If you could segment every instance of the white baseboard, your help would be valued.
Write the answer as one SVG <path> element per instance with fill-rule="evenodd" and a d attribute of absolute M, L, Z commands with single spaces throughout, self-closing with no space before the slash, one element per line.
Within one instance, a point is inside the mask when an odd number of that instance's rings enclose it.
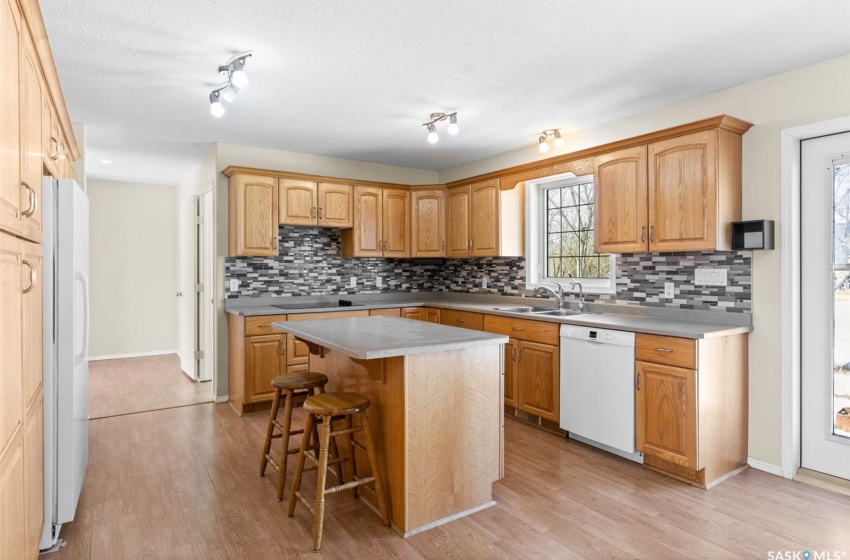
<path fill-rule="evenodd" d="M 793 479 L 793 473 L 785 473 L 780 466 L 749 458 L 748 457 L 747 462 L 751 468 L 789 479 Z"/>
<path fill-rule="evenodd" d="M 93 356 L 89 356 L 88 361 L 95 361 L 115 359 L 121 359 L 153 356 L 174 354 L 178 354 L 178 350 L 162 350 L 158 351 L 154 351 L 133 353 Z"/>
<path fill-rule="evenodd" d="M 229 398 L 229 395 L 225 395 L 223 396 L 219 396 L 215 398 L 215 402 L 217 403 L 221 403 L 228 402 Z"/>

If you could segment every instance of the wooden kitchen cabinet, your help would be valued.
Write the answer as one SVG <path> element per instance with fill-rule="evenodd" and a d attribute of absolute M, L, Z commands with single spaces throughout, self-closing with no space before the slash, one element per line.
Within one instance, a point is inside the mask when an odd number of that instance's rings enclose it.
<path fill-rule="evenodd" d="M 484 330 L 484 314 L 478 313 L 446 309 L 440 311 L 440 323 L 445 325 L 477 330 Z"/>
<path fill-rule="evenodd" d="M 25 482 L 23 431 L 19 429 L 0 458 L 0 557 L 4 560 L 18 560 L 24 558 L 35 558 L 38 552 L 37 548 L 33 550 L 26 550 Z"/>
<path fill-rule="evenodd" d="M 346 258 L 364 257 L 406 258 L 410 256 L 410 237 L 409 233 L 410 215 L 410 192 L 406 189 L 354 186 L 354 205 L 353 227 L 342 232 L 342 256 Z"/>
<path fill-rule="evenodd" d="M 409 308 L 402 308 L 399 315 L 403 318 L 418 320 L 435 323 L 440 323 L 441 310 L 436 308 L 420 307 L 413 307 Z"/>
<path fill-rule="evenodd" d="M 709 488 L 746 468 L 747 456 L 748 383 L 747 378 L 747 335 L 743 334 L 694 340 L 675 337 L 636 334 L 635 396 L 636 448 L 644 453 L 644 466 L 672 475 L 702 488 Z"/>
<path fill-rule="evenodd" d="M 353 190 L 352 185 L 322 182 L 318 186 L 318 212 L 317 225 L 324 227 L 349 228 L 353 226 L 352 202 Z"/>
<path fill-rule="evenodd" d="M 274 392 L 271 383 L 273 378 L 286 372 L 286 335 L 282 333 L 277 335 L 270 335 L 254 336 L 246 338 L 246 369 L 252 372 L 252 383 L 250 397 L 252 401 L 258 399 L 264 400 L 270 398 Z"/>
<path fill-rule="evenodd" d="M 278 256 L 278 187 L 274 177 L 233 173 L 229 178 L 229 256 Z"/>
<path fill-rule="evenodd" d="M 4 233 L 0 233 L 0 296 L 0 404 L 0 452 L 7 445 L 22 426 L 24 417 L 23 386 L 23 362 L 22 358 L 23 340 L 23 280 L 24 272 L 22 262 L 23 241 Z"/>
<path fill-rule="evenodd" d="M 423 316 L 422 320 L 433 323 L 440 323 L 441 314 L 441 310 L 436 308 L 423 308 Z"/>
<path fill-rule="evenodd" d="M 388 309 L 373 309 L 368 312 L 369 316 L 384 316 L 401 317 L 401 308 L 390 308 Z"/>
<path fill-rule="evenodd" d="M 20 127 L 21 171 L 23 236 L 40 244 L 42 236 L 42 216 L 41 185 L 43 169 L 42 164 L 42 92 L 39 63 L 32 40 L 27 32 L 25 36 L 21 71 L 21 89 L 20 106 L 21 116 Z"/>
<path fill-rule="evenodd" d="M 741 220 L 742 136 L 752 125 L 725 115 L 712 128 L 670 137 L 595 157 L 595 250 L 602 253 L 697 251 L 731 250 L 731 222 Z"/>
<path fill-rule="evenodd" d="M 524 184 L 519 184 L 507 189 L 501 189 L 499 179 L 492 179 L 465 186 L 454 187 L 447 190 L 447 257 L 524 256 Z"/>
<path fill-rule="evenodd" d="M 511 338 L 508 343 L 503 346 L 503 364 L 504 387 L 503 391 L 504 399 L 504 405 L 510 407 L 518 407 L 518 402 L 517 396 L 518 392 L 517 384 L 518 376 L 518 357 L 517 355 L 519 343 L 516 339 Z"/>
<path fill-rule="evenodd" d="M 21 127 L 20 92 L 19 87 L 21 75 L 21 45 L 23 36 L 21 15 L 16 0 L 0 0 L 0 81 L 3 85 L 0 89 L 0 229 L 15 234 L 23 234 L 23 212 L 25 207 L 22 202 L 25 198 L 21 182 Z"/>
<path fill-rule="evenodd" d="M 22 339 L 23 343 L 22 364 L 23 378 L 22 382 L 23 402 L 25 406 L 29 406 L 41 392 L 43 380 L 43 320 L 42 247 L 38 243 L 22 242 L 21 270 L 23 276 L 21 292 L 22 296 Z"/>
<path fill-rule="evenodd" d="M 309 348 L 305 343 L 297 339 L 291 334 L 286 334 L 286 365 L 287 373 L 293 373 L 307 370 L 309 366 Z"/>
<path fill-rule="evenodd" d="M 318 186 L 316 182 L 298 179 L 283 178 L 279 180 L 278 197 L 278 216 L 280 225 L 316 225 L 318 217 Z"/>
<path fill-rule="evenodd" d="M 559 367 L 559 347 L 520 340 L 517 346 L 517 408 L 545 419 L 559 422 L 559 382 L 560 378 Z"/>
<path fill-rule="evenodd" d="M 437 258 L 446 256 L 446 198 L 447 194 L 445 188 L 429 188 L 425 189 L 411 188 L 411 258 Z"/>
<path fill-rule="evenodd" d="M 32 552 L 30 558 L 36 558 L 43 527 L 44 515 L 44 446 L 43 397 L 40 391 L 37 398 L 33 403 L 26 416 L 24 427 L 24 505 L 25 527 L 25 550 Z"/>

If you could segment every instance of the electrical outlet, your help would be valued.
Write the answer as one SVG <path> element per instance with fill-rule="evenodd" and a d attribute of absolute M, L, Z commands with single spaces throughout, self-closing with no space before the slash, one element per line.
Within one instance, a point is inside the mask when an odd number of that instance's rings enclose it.
<path fill-rule="evenodd" d="M 672 282 L 665 282 L 664 287 L 664 297 L 668 299 L 673 299 L 674 297 L 674 283 Z"/>
<path fill-rule="evenodd" d="M 377 277 L 376 278 L 376 287 L 378 288 L 382 288 L 383 286 L 383 278 L 379 276 Z"/>
<path fill-rule="evenodd" d="M 487 289 L 488 285 L 488 277 L 484 276 L 483 278 L 482 276 L 482 289 Z"/>
<path fill-rule="evenodd" d="M 350 277 L 350 285 L 349 283 L 350 288 L 356 288 L 357 284 L 357 279 L 355 276 L 351 276 L 353 277 Z"/>
<path fill-rule="evenodd" d="M 229 284 L 230 284 L 229 288 L 231 292 L 237 291 L 239 288 L 239 280 L 237 279 L 230 279 Z"/>

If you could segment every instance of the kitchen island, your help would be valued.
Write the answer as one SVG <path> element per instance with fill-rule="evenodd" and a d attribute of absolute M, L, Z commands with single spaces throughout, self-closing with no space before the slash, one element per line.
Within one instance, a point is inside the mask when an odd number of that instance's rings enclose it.
<path fill-rule="evenodd" d="M 379 466 L 387 491 L 393 528 L 407 537 L 493 505 L 492 483 L 501 478 L 503 454 L 503 386 L 500 363 L 503 345 L 509 341 L 507 336 L 393 317 L 378 316 L 272 323 L 273 328 L 292 335 L 307 344 L 310 351 L 310 369 L 328 375 L 327 391 L 346 391 L 364 394 L 370 398 L 372 405 L 368 412 L 373 432 Z M 368 469 L 368 462 L 358 454 L 358 474 Z M 348 445 L 340 445 L 343 455 L 351 451 Z M 363 497 L 374 503 L 372 493 L 364 492 Z"/>

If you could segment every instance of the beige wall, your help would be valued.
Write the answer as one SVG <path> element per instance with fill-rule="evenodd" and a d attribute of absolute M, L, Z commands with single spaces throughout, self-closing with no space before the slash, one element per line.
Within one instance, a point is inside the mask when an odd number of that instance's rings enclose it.
<path fill-rule="evenodd" d="M 565 135 L 566 146 L 554 153 L 566 153 L 725 113 L 748 121 L 756 125 L 743 136 L 743 219 L 771 219 L 777 221 L 776 249 L 772 251 L 755 251 L 753 257 L 753 309 L 754 331 L 750 336 L 750 363 L 749 458 L 777 466 L 781 465 L 780 263 L 780 131 L 787 128 L 850 115 L 850 55 L 824 62 L 590 129 Z M 440 172 L 440 182 L 448 182 L 543 158 L 534 145 L 524 149 Z"/>
<path fill-rule="evenodd" d="M 147 185 L 89 179 L 87 189 L 90 205 L 90 250 L 91 314 L 90 353 L 92 357 L 155 352 L 171 352 L 177 349 L 177 318 L 175 305 L 177 250 L 177 210 L 174 187 Z"/>

